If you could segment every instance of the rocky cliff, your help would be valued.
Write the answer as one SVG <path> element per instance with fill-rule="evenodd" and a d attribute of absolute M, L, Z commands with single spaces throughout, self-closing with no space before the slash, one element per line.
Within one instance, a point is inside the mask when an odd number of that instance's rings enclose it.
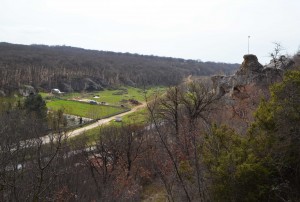
<path fill-rule="evenodd" d="M 254 55 L 250 54 L 248 55 L 244 55 L 244 61 L 234 75 L 226 76 L 213 76 L 212 79 L 214 89 L 220 98 L 219 106 L 221 106 L 216 121 L 227 120 L 227 124 L 241 131 L 243 131 L 253 119 L 253 113 L 262 98 L 268 99 L 269 95 L 269 87 L 272 83 L 280 81 L 282 78 L 284 71 L 293 68 L 294 64 L 293 60 L 282 55 L 277 61 L 271 60 L 270 64 L 264 66 L 259 63 L 257 57 Z"/>

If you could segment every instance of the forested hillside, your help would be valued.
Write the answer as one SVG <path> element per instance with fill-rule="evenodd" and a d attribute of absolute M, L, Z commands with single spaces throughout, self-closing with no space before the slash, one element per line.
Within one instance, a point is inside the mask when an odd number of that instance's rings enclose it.
<path fill-rule="evenodd" d="M 211 77 L 212 82 L 203 77 L 192 79 L 167 89 L 162 95 L 153 96 L 141 111 L 133 111 L 130 118 L 123 115 L 122 122 L 111 122 L 72 137 L 77 131 L 66 132 L 67 122 L 63 115 L 65 108 L 47 112 L 47 104 L 40 94 L 32 94 L 23 99 L 16 96 L 0 97 L 0 201 L 67 201 L 189 201 L 229 201 L 300 201 L 300 195 L 300 126 L 300 84 L 299 53 L 292 58 L 279 56 L 268 65 L 262 66 L 255 55 L 248 54 L 235 74 L 229 76 L 221 75 Z"/>
<path fill-rule="evenodd" d="M 234 71 L 239 65 L 237 64 L 232 64 L 208 62 L 200 62 L 193 60 L 185 60 L 183 59 L 141 55 L 125 53 L 118 53 L 103 51 L 88 50 L 65 46 L 27 45 L 20 45 L 5 43 L 0 43 L 0 67 L 1 71 L 0 78 L 0 89 L 7 93 L 11 90 L 17 89 L 22 85 L 30 85 L 48 90 L 52 88 L 59 88 L 64 91 L 98 90 L 103 88 L 122 84 L 134 86 L 163 85 L 175 85 L 182 81 L 183 78 L 189 75 L 209 75 L 222 72 L 226 73 Z"/>

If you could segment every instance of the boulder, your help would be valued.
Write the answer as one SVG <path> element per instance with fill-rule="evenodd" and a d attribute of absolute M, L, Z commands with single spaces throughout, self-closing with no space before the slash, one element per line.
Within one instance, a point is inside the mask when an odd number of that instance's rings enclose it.
<path fill-rule="evenodd" d="M 294 66 L 295 62 L 290 58 L 287 57 L 283 55 L 281 56 L 277 59 L 272 59 L 269 64 L 265 65 L 264 68 L 265 69 L 278 69 L 285 70 L 290 69 Z"/>
<path fill-rule="evenodd" d="M 5 92 L 2 90 L 0 90 L 0 97 L 2 97 L 6 96 Z"/>
<path fill-rule="evenodd" d="M 61 91 L 66 92 L 73 92 L 74 91 L 71 85 L 67 83 L 63 82 L 60 82 L 58 85 L 58 87 Z"/>
<path fill-rule="evenodd" d="M 33 87 L 29 85 L 23 85 L 23 86 L 19 88 L 19 92 L 21 95 L 26 97 L 30 95 L 35 95 L 37 93 L 34 87 Z"/>
<path fill-rule="evenodd" d="M 74 91 L 95 91 L 102 90 L 104 89 L 102 85 L 102 83 L 98 82 L 98 81 L 91 78 L 73 78 L 71 82 L 71 86 Z"/>
<path fill-rule="evenodd" d="M 238 75 L 246 75 L 250 74 L 257 73 L 261 72 L 263 70 L 263 66 L 259 63 L 257 58 L 256 56 L 252 54 L 247 54 L 249 55 L 244 55 L 244 60 L 240 68 L 236 73 Z"/>

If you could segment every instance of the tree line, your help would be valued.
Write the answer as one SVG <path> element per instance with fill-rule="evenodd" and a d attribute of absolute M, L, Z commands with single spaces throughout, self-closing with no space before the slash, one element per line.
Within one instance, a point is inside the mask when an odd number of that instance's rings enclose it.
<path fill-rule="evenodd" d="M 117 85 L 143 86 L 154 85 L 165 85 L 169 86 L 178 84 L 189 75 L 210 75 L 219 72 L 229 73 L 238 67 L 238 64 L 232 64 L 208 62 L 200 62 L 193 60 L 186 60 L 182 59 L 142 55 L 125 53 L 118 53 L 103 51 L 88 50 L 64 46 L 29 45 L 31 46 L 0 43 L 0 67 L 1 71 L 0 80 L 0 89 L 7 91 L 11 89 L 16 89 L 22 85 L 30 85 L 48 90 L 52 88 L 59 88 L 65 91 L 98 90 L 104 87 L 109 87 Z M 90 89 L 85 89 L 85 82 L 90 84 Z"/>

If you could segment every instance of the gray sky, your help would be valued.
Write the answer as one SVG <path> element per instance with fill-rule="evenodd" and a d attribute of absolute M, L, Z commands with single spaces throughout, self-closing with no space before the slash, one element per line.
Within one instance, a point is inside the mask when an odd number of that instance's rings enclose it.
<path fill-rule="evenodd" d="M 300 0 L 294 0 L 0 0 L 0 41 L 23 44 L 66 45 L 91 49 L 136 53 L 148 55 L 168 56 L 189 59 L 200 59 L 204 61 L 231 62 L 242 63 L 242 57 L 247 51 L 247 45 L 248 35 L 250 35 L 250 52 L 257 55 L 262 65 L 271 59 L 267 56 L 274 48 L 273 41 L 280 42 L 285 49 L 283 53 L 294 54 L 298 50 L 300 43 Z"/>

